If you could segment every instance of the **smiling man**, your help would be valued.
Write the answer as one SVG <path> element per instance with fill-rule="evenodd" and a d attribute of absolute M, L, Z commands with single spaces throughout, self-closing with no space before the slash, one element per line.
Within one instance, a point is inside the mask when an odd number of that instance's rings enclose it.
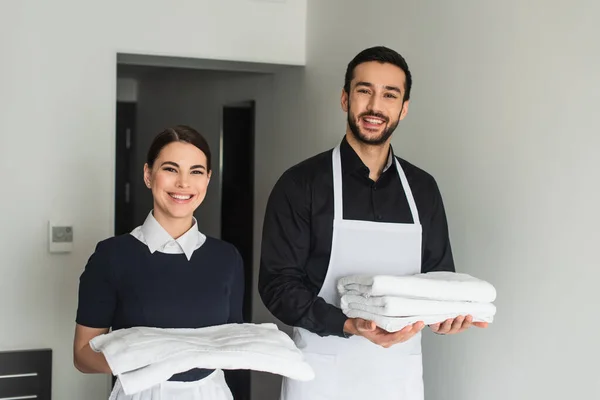
<path fill-rule="evenodd" d="M 293 339 L 315 371 L 316 379 L 307 383 L 284 379 L 281 400 L 333 399 L 424 400 L 422 372 L 421 339 L 422 321 L 396 332 L 386 332 L 371 321 L 347 318 L 340 309 L 336 285 L 340 277 L 356 274 L 379 275 L 407 275 L 432 271 L 455 271 L 442 199 L 434 177 L 395 155 L 390 142 L 393 133 L 408 111 L 412 78 L 407 64 L 401 55 L 387 47 L 373 47 L 360 52 L 348 65 L 341 97 L 341 107 L 347 114 L 346 134 L 337 147 L 302 162 L 286 171 L 276 184 L 269 199 L 264 222 L 258 293 L 272 314 L 284 323 L 294 327 Z M 431 327 L 434 332 L 442 334 L 458 333 L 474 325 L 470 316 L 462 316 Z"/>

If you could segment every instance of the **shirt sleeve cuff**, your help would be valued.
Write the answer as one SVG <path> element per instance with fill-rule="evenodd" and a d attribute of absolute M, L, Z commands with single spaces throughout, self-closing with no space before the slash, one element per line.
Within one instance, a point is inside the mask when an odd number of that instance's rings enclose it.
<path fill-rule="evenodd" d="M 348 318 L 340 309 L 331 307 L 333 308 L 328 316 L 326 328 L 328 332 L 326 334 L 342 337 L 349 337 L 352 336 L 344 332 L 344 324 Z"/>

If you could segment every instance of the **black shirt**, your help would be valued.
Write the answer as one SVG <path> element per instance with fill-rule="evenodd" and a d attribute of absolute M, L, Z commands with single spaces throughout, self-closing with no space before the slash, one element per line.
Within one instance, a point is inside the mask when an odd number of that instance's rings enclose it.
<path fill-rule="evenodd" d="M 234 246 L 220 240 L 208 237 L 203 245 L 195 250 L 189 262 L 184 254 L 151 253 L 148 246 L 129 234 L 101 241 L 90 258 L 80 278 L 79 299 L 76 322 L 81 325 L 94 328 L 110 328 L 114 330 L 139 326 L 166 328 L 199 328 L 228 323 L 242 323 L 242 312 L 244 275 L 242 258 Z M 170 380 L 187 381 L 200 379 L 210 374 L 211 370 L 196 369 L 173 376 Z"/>
<path fill-rule="evenodd" d="M 287 325 L 301 327 L 323 336 L 332 335 L 343 336 L 343 325 L 347 318 L 339 308 L 327 303 L 317 295 L 324 281 L 328 267 L 332 243 L 334 206 L 333 191 L 332 149 L 302 162 L 288 169 L 276 183 L 269 198 L 264 221 L 258 290 L 263 301 L 273 315 Z M 344 137 L 340 147 L 342 169 L 343 219 L 404 223 L 414 223 L 409 205 L 394 162 L 382 174 L 376 183 L 369 178 L 369 170 Z M 412 191 L 422 225 L 422 272 L 439 271 L 455 271 L 445 212 L 440 192 L 434 178 L 429 174 L 404 160 L 398 158 Z"/>

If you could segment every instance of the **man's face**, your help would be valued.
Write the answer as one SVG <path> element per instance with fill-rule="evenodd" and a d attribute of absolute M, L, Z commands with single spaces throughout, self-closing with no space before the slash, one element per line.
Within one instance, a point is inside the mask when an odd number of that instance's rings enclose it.
<path fill-rule="evenodd" d="M 346 93 L 343 89 L 341 99 L 342 109 L 347 112 L 349 129 L 356 139 L 366 144 L 377 145 L 385 143 L 391 136 L 400 121 L 405 117 L 408 107 L 408 101 L 403 101 L 405 90 L 405 73 L 398 67 L 392 64 L 375 62 L 366 62 L 357 66 L 354 71 L 354 76 L 350 86 L 350 92 Z"/>

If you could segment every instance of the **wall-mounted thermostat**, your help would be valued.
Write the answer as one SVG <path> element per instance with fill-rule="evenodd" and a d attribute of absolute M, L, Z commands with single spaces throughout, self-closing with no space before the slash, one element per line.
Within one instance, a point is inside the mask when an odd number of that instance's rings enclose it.
<path fill-rule="evenodd" d="M 71 252 L 73 248 L 73 228 L 71 224 L 67 224 L 50 221 L 49 224 L 49 249 L 50 253 L 64 253 Z"/>

